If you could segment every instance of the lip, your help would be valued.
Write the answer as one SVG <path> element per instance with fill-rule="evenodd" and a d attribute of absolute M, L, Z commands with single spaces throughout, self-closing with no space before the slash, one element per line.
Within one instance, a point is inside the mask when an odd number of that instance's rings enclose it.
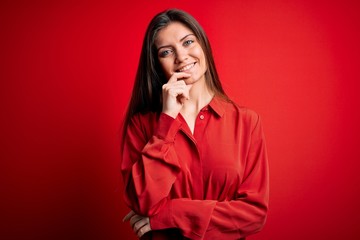
<path fill-rule="evenodd" d="M 192 63 L 187 64 L 180 67 L 175 71 L 177 72 L 187 72 L 193 68 L 196 64 L 196 62 L 192 62 Z"/>

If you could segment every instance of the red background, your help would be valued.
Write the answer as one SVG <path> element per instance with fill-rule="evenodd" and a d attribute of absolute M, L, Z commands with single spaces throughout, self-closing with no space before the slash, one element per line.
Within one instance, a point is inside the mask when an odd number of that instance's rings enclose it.
<path fill-rule="evenodd" d="M 142 40 L 148 22 L 155 13 L 170 7 L 182 8 L 194 15 L 204 27 L 212 44 L 216 62 L 225 89 L 234 100 L 255 110 L 262 116 L 268 144 L 271 176 L 270 212 L 264 230 L 250 239 L 360 239 L 360 188 L 359 105 L 360 4 L 356 1 L 275 1 L 255 0 L 233 1 L 207 1 L 203 3 L 187 0 L 99 1 L 34 1 L 0 1 L 0 56 L 1 140 L 0 239 L 135 239 L 129 226 L 120 221 L 128 211 L 122 200 L 122 183 L 119 176 L 119 150 L 118 131 L 130 94 L 138 62 Z"/>

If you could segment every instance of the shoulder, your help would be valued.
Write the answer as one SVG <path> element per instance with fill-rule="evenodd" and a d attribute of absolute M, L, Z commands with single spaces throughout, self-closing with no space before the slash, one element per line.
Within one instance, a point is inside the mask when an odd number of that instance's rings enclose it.
<path fill-rule="evenodd" d="M 133 117 L 132 115 L 131 121 L 140 124 L 149 124 L 158 120 L 159 114 L 155 112 L 148 112 L 144 113 L 136 113 Z"/>
<path fill-rule="evenodd" d="M 250 124 L 255 124 L 259 121 L 260 117 L 258 113 L 252 109 L 245 106 L 242 106 L 231 100 L 227 100 L 219 98 L 218 97 L 218 102 L 224 110 L 224 116 L 230 117 L 234 119 L 237 119 L 243 122 L 252 123 Z"/>
<path fill-rule="evenodd" d="M 133 129 L 140 132 L 145 136 L 149 136 L 153 132 L 156 127 L 158 122 L 159 114 L 154 112 L 147 112 L 145 113 L 137 113 L 131 117 L 130 122 L 128 126 L 128 131 Z"/>

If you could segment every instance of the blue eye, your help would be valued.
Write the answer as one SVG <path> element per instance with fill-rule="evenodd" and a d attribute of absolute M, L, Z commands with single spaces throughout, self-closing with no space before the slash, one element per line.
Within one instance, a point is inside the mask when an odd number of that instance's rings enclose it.
<path fill-rule="evenodd" d="M 161 52 L 160 53 L 160 57 L 165 57 L 171 54 L 172 51 L 170 50 L 165 50 Z"/>
<path fill-rule="evenodd" d="M 195 40 L 186 40 L 184 43 L 185 46 L 192 44 L 194 41 Z"/>

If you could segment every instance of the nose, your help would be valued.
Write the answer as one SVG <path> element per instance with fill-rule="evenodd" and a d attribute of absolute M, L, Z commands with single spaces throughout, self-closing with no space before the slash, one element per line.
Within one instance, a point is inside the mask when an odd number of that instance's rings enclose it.
<path fill-rule="evenodd" d="M 174 55 L 176 55 L 175 62 L 178 63 L 184 62 L 184 61 L 188 59 L 188 55 L 187 50 L 183 48 L 180 48 L 176 50 L 176 54 Z"/>

